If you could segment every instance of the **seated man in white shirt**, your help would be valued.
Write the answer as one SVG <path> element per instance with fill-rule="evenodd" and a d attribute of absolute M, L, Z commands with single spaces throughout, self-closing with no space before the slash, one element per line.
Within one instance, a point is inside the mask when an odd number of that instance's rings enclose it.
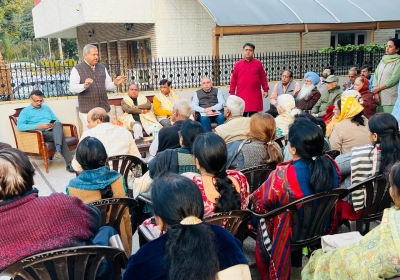
<path fill-rule="evenodd" d="M 105 148 L 107 153 L 108 157 L 118 155 L 132 155 L 141 158 L 141 156 L 133 138 L 131 133 L 123 127 L 111 124 L 109 117 L 104 109 L 99 107 L 96 107 L 88 112 L 87 117 L 88 126 L 89 130 L 83 132 L 81 136 L 81 140 L 88 136 L 94 137 L 101 141 Z M 74 157 L 72 164 L 75 171 L 80 172 L 83 170 L 79 164 Z"/>

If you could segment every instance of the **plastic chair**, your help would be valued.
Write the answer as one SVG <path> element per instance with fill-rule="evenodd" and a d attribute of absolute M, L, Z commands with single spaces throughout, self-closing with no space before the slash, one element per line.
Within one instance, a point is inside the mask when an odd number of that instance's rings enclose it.
<path fill-rule="evenodd" d="M 96 279 L 96 274 L 103 259 L 113 260 L 113 274 L 112 279 L 121 279 L 121 268 L 126 268 L 126 260 L 124 252 L 117 248 L 102 246 L 79 246 L 48 251 L 25 258 L 15 263 L 2 272 L 0 276 L 7 276 L 16 279 L 25 279 L 29 280 L 38 279 L 44 280 L 57 279 L 92 280 Z"/>
<path fill-rule="evenodd" d="M 269 175 L 274 169 L 269 165 L 260 165 L 256 166 L 240 170 L 240 172 L 244 174 L 246 177 L 250 188 L 249 192 L 252 193 L 263 183 L 266 181 Z"/>
<path fill-rule="evenodd" d="M 208 223 L 222 226 L 230 232 L 236 237 L 243 242 L 246 236 L 245 234 L 246 228 L 246 222 L 250 220 L 252 216 L 252 212 L 248 210 L 231 210 L 233 211 L 226 212 L 216 213 L 203 217 L 203 221 Z M 155 235 L 146 227 L 141 224 L 138 228 L 139 237 L 139 241 L 140 247 L 147 243 L 159 237 Z"/>
<path fill-rule="evenodd" d="M 384 209 L 389 208 L 392 202 L 389 191 L 389 185 L 381 174 L 380 176 L 373 177 L 363 181 L 357 184 L 352 185 L 348 190 L 350 195 L 356 191 L 364 191 L 364 208 L 359 211 L 363 211 L 362 217 L 358 220 L 343 220 L 343 223 L 352 231 L 358 230 L 361 233 L 359 234 L 368 233 L 370 228 L 370 223 L 374 221 L 380 221 L 383 215 Z M 365 233 L 363 227 L 365 223 Z M 364 210 L 369 209 L 366 211 Z"/>
<path fill-rule="evenodd" d="M 122 230 L 126 230 L 122 222 L 124 215 L 127 215 L 129 218 L 129 209 L 138 205 L 137 201 L 131 198 L 107 198 L 87 203 L 90 205 L 95 207 L 100 210 L 101 216 L 101 226 L 107 225 L 113 227 L 118 233 L 123 241 L 127 238 L 129 243 L 132 244 L 132 237 L 133 231 L 123 232 Z M 129 257 L 132 248 L 124 248 Z M 129 227 L 132 228 L 132 223 Z M 123 247 L 126 247 L 125 243 Z"/>
<path fill-rule="evenodd" d="M 135 177 L 139 177 L 143 175 L 142 174 L 146 173 L 148 169 L 146 164 L 140 159 L 137 157 L 130 155 L 115 155 L 117 156 L 112 156 L 107 159 L 107 161 L 111 170 L 114 170 L 118 172 L 125 178 L 125 182 L 128 183 L 129 173 L 139 171 L 140 174 L 137 175 L 133 174 Z M 132 197 L 132 193 L 129 193 L 129 197 Z"/>
<path fill-rule="evenodd" d="M 331 215 L 332 211 L 336 210 L 335 206 L 339 198 L 345 197 L 348 193 L 348 189 L 334 189 L 334 190 L 308 196 L 291 202 L 283 206 L 273 210 L 265 214 L 261 214 L 253 212 L 253 216 L 259 219 L 271 219 L 276 218 L 286 212 L 290 212 L 292 223 L 292 231 L 291 244 L 292 260 L 294 260 L 295 266 L 301 266 L 301 249 L 304 247 L 308 247 L 319 244 L 321 236 L 325 234 L 324 229 L 324 225 L 327 218 Z M 298 213 L 300 209 L 303 214 Z"/>
<path fill-rule="evenodd" d="M 208 223 L 222 226 L 236 237 L 243 242 L 246 236 L 247 227 L 247 223 L 252 217 L 252 212 L 248 210 L 234 210 L 227 212 L 215 213 L 204 217 L 203 220 Z"/>
<path fill-rule="evenodd" d="M 22 132 L 17 129 L 17 122 L 19 115 L 23 108 L 16 108 L 14 114 L 9 116 L 10 121 L 14 135 L 14 138 L 16 143 L 16 147 L 22 151 L 26 154 L 30 156 L 38 156 L 43 158 L 46 171 L 46 173 L 49 173 L 48 164 L 48 159 L 53 157 L 55 153 L 55 147 L 54 142 L 45 142 L 43 133 L 39 130 L 31 130 Z M 63 124 L 63 130 L 69 150 L 75 150 L 78 144 L 79 140 L 77 130 L 75 125 L 71 124 Z"/>

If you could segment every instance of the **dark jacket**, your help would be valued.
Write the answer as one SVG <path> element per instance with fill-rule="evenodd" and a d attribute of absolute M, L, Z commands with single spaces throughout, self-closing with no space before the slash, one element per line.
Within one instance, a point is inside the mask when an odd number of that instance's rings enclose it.
<path fill-rule="evenodd" d="M 158 149 L 158 153 L 163 151 L 167 149 L 175 149 L 180 147 L 179 139 L 179 135 L 178 133 L 181 129 L 182 124 L 184 121 L 182 120 L 180 121 L 176 121 L 172 126 L 164 127 L 159 131 L 158 139 L 159 141 Z"/>
<path fill-rule="evenodd" d="M 311 92 L 307 97 L 300 100 L 297 100 L 295 104 L 296 106 L 296 108 L 303 110 L 311 110 L 312 108 L 317 102 L 320 98 L 321 97 L 321 93 L 318 91 L 317 87 L 314 87 L 314 88 Z M 295 93 L 294 97 L 296 98 L 298 94 L 301 91 L 299 91 Z"/>

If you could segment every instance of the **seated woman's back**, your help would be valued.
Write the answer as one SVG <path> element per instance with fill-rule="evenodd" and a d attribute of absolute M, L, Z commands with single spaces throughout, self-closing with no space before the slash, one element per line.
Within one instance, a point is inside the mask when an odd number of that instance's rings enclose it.
<path fill-rule="evenodd" d="M 271 166 L 272 169 L 283 159 L 281 151 L 278 145 L 274 141 L 276 134 L 276 126 L 275 119 L 270 114 L 264 113 L 256 113 L 251 116 L 250 123 L 249 139 L 244 144 L 241 150 L 244 158 L 244 165 L 239 169 L 243 169 L 263 164 L 267 164 Z"/>
<path fill-rule="evenodd" d="M 234 279 L 243 280 L 251 279 L 249 268 L 239 240 L 235 238 L 227 231 L 220 226 L 212 225 L 202 222 L 204 211 L 201 195 L 197 186 L 189 179 L 179 175 L 170 173 L 162 177 L 158 177 L 153 181 L 151 197 L 154 209 L 155 219 L 159 229 L 167 233 L 141 247 L 138 252 L 130 257 L 126 270 L 123 276 L 123 280 L 130 279 L 201 279 L 212 280 L 217 279 L 224 280 L 233 279 L 231 276 L 226 277 L 226 275 L 235 275 Z"/>
<path fill-rule="evenodd" d="M 315 124 L 307 120 L 298 118 L 289 128 L 288 141 L 288 148 L 293 157 L 293 161 L 278 164 L 277 168 L 270 175 L 266 181 L 251 196 L 251 200 L 255 211 L 261 213 L 266 213 L 290 202 L 308 195 L 331 190 L 339 186 L 339 172 L 336 164 L 331 158 L 323 154 L 324 139 L 324 135 L 321 129 Z M 284 217 L 285 213 L 274 218 L 268 222 L 263 219 L 259 221 L 259 225 L 262 234 L 257 235 L 256 259 L 258 267 L 263 279 L 268 279 L 274 277 L 281 279 L 290 272 L 290 219 Z M 334 210 L 329 220 L 325 221 L 326 229 L 330 224 L 331 220 L 336 221 Z M 332 233 L 336 228 L 337 224 L 333 223 L 327 231 Z"/>
<path fill-rule="evenodd" d="M 246 177 L 238 171 L 230 170 L 225 170 L 225 166 L 227 159 L 227 152 L 226 145 L 223 139 L 216 134 L 209 132 L 198 136 L 193 145 L 193 152 L 196 164 L 201 174 L 196 174 L 190 173 L 185 175 L 194 181 L 199 187 L 203 197 L 206 214 L 211 214 L 215 212 L 224 212 L 232 210 L 246 209 L 248 200 L 248 185 Z"/>
<path fill-rule="evenodd" d="M 332 127 L 329 139 L 332 150 L 339 150 L 341 154 L 349 152 L 354 147 L 365 145 L 369 143 L 368 134 L 369 136 L 368 122 L 363 113 L 364 109 L 360 103 L 361 97 L 359 93 L 355 90 L 347 90 L 342 95 L 341 99 L 337 100 L 335 104 L 335 116 L 327 127 Z M 329 136 L 330 131 L 328 131 Z"/>
<path fill-rule="evenodd" d="M 45 251 L 74 246 L 82 246 L 97 233 L 100 227 L 100 214 L 98 210 L 83 203 L 80 199 L 62 194 L 53 194 L 49 196 L 39 197 L 38 190 L 33 189 L 34 168 L 26 155 L 19 150 L 10 148 L 0 151 L 0 197 L 0 226 L 1 230 L 0 249 L 0 272 L 20 259 Z"/>
<path fill-rule="evenodd" d="M 89 136 L 83 139 L 79 144 L 76 150 L 76 159 L 82 167 L 83 171 L 76 178 L 71 179 L 65 191 L 70 195 L 78 197 L 86 203 L 101 199 L 119 197 L 127 197 L 127 192 L 124 180 L 121 174 L 113 170 L 110 170 L 108 166 L 105 165 L 108 157 L 105 149 L 102 143 L 97 138 Z M 132 248 L 132 230 L 129 212 L 126 208 L 120 225 L 121 239 L 127 256 L 129 256 Z M 106 218 L 106 223 L 109 219 L 111 212 L 109 211 Z"/>

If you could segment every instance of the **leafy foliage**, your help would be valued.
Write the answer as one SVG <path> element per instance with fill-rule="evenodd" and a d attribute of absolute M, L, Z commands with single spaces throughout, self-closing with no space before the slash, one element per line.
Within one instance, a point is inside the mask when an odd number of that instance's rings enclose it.
<path fill-rule="evenodd" d="M 361 44 L 359 45 L 353 45 L 349 44 L 344 46 L 339 45 L 335 48 L 331 47 L 325 48 L 318 50 L 319 53 L 328 53 L 349 52 L 353 52 L 362 51 L 369 52 L 373 53 L 378 52 L 385 50 L 386 44 L 377 44 L 373 42 L 368 45 Z"/>

